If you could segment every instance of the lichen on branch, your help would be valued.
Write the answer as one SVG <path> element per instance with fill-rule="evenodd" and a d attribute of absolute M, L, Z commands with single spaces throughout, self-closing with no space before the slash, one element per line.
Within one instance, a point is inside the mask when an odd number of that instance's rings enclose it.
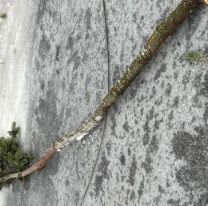
<path fill-rule="evenodd" d="M 50 146 L 40 160 L 39 160 L 33 165 L 25 170 L 21 172 L 14 173 L 0 178 L 0 182 L 4 182 L 9 180 L 27 176 L 32 174 L 37 171 L 43 168 L 55 153 L 60 150 L 72 141 L 76 140 L 80 140 L 97 126 L 101 121 L 104 117 L 109 108 L 115 103 L 119 96 L 123 94 L 130 84 L 140 73 L 144 67 L 155 54 L 165 40 L 176 31 L 177 27 L 197 8 L 202 4 L 202 0 L 182 0 L 175 10 L 169 14 L 169 16 L 156 26 L 156 28 L 147 40 L 143 48 L 137 57 L 133 61 L 121 78 L 114 84 L 110 90 L 102 100 L 100 104 L 93 114 L 82 124 L 75 130 L 66 134 L 66 135 L 55 142 Z"/>
<path fill-rule="evenodd" d="M 76 139 L 81 136 L 88 134 L 100 121 L 104 116 L 104 115 L 115 102 L 119 96 L 123 94 L 123 92 L 127 89 L 130 84 L 140 73 L 144 67 L 155 54 L 162 44 L 169 36 L 175 32 L 177 27 L 202 3 L 197 0 L 182 0 L 175 10 L 172 11 L 167 18 L 166 18 L 160 23 L 156 27 L 154 31 L 147 40 L 143 48 L 138 55 L 133 61 L 121 78 L 114 84 L 108 93 L 103 99 L 100 105 L 91 117 L 76 130 L 71 133 L 66 134 L 63 138 L 58 141 L 54 143 L 54 149 L 59 150 L 72 141 Z M 100 117 L 98 121 L 96 120 L 98 116 Z"/>

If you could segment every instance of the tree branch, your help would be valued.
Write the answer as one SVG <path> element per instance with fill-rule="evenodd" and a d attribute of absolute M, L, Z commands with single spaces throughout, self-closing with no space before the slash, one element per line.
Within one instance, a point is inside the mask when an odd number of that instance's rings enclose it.
<path fill-rule="evenodd" d="M 162 44 L 169 36 L 175 32 L 177 27 L 197 8 L 198 8 L 202 1 L 198 0 L 182 0 L 175 10 L 172 11 L 167 18 L 160 23 L 156 28 L 152 34 L 148 39 L 143 48 L 137 57 L 133 61 L 127 70 L 119 80 L 115 83 L 107 94 L 102 100 L 101 103 L 94 113 L 79 127 L 74 131 L 65 135 L 65 136 L 53 143 L 45 153 L 40 160 L 29 168 L 21 172 L 13 174 L 8 175 L 2 178 L 0 178 L 0 182 L 4 182 L 9 180 L 28 176 L 39 170 L 43 168 L 56 152 L 61 150 L 65 146 L 71 142 L 75 140 L 80 140 L 99 124 L 104 117 L 104 115 L 115 102 L 120 95 L 122 95 L 127 88 L 134 79 L 134 78 L 138 76 L 142 69 L 149 61 L 155 54 Z M 206 5 L 208 0 L 203 0 Z"/>

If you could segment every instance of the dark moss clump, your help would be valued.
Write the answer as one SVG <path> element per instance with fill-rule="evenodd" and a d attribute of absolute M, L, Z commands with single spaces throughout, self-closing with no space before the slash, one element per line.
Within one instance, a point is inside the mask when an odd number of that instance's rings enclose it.
<path fill-rule="evenodd" d="M 0 14 L 0 18 L 5 19 L 7 17 L 6 14 L 7 13 L 2 13 L 4 14 Z"/>
<path fill-rule="evenodd" d="M 16 128 L 16 124 L 14 123 L 13 122 L 11 131 L 7 132 L 9 133 L 9 137 L 8 138 L 2 137 L 0 137 L 0 178 L 6 175 L 22 171 L 28 167 L 29 167 L 32 157 L 30 153 L 24 152 L 19 142 L 19 128 Z M 5 183 L 0 183 L 0 189 L 7 184 L 8 184 L 12 181 L 9 181 Z"/>

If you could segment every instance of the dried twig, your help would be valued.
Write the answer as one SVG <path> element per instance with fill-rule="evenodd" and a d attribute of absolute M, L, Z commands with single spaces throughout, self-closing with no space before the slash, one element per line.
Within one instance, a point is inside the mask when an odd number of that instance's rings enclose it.
<path fill-rule="evenodd" d="M 134 59 L 132 63 L 127 70 L 123 75 L 113 86 L 108 93 L 103 99 L 100 105 L 96 110 L 79 128 L 72 132 L 67 134 L 62 138 L 53 143 L 39 161 L 29 168 L 24 171 L 15 174 L 11 174 L 2 178 L 0 178 L 0 182 L 27 176 L 43 168 L 55 153 L 60 150 L 74 140 L 80 140 L 99 124 L 104 117 L 104 115 L 115 102 L 119 96 L 123 94 L 126 89 L 134 79 L 140 73 L 142 69 L 149 61 L 155 54 L 162 44 L 170 35 L 174 33 L 177 27 L 201 4 L 202 0 L 182 0 L 181 2 L 173 12 L 169 14 L 169 16 L 158 25 L 155 30 L 149 38 L 141 51 L 138 56 Z M 207 0 L 203 1 L 207 3 Z"/>

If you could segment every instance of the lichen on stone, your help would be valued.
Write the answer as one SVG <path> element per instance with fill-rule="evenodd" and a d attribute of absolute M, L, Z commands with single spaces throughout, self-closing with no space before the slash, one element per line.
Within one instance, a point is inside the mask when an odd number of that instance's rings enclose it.
<path fill-rule="evenodd" d="M 0 137 L 0 178 L 10 174 L 15 173 L 22 171 L 28 167 L 33 156 L 29 153 L 24 151 L 21 146 L 19 140 L 19 133 L 20 129 L 18 127 L 17 128 L 15 122 L 14 124 L 13 122 L 11 131 L 8 132 L 9 136 L 10 137 Z M 8 182 L 0 183 L 0 189 L 4 186 L 8 185 L 12 181 L 6 181 Z"/>
<path fill-rule="evenodd" d="M 186 60 L 192 64 L 196 64 L 200 62 L 208 62 L 208 55 L 206 54 L 207 53 L 201 50 L 196 50 L 198 51 L 192 51 L 188 52 L 183 56 L 185 56 L 185 60 Z"/>

